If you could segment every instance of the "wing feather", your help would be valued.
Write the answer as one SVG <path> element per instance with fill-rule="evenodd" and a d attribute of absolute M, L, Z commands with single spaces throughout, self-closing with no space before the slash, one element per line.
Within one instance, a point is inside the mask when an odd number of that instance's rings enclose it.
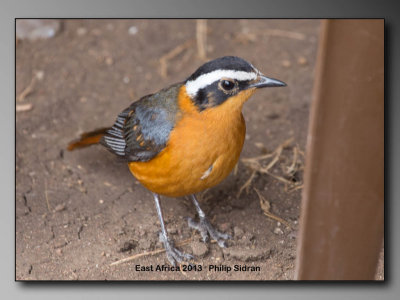
<path fill-rule="evenodd" d="M 181 84 L 176 84 L 153 95 L 148 95 L 135 102 L 119 114 L 113 126 L 107 130 L 100 142 L 103 145 L 110 151 L 118 156 L 130 161 L 148 161 L 154 157 L 165 148 L 171 131 L 175 125 L 179 108 L 178 109 L 177 97 Z"/>

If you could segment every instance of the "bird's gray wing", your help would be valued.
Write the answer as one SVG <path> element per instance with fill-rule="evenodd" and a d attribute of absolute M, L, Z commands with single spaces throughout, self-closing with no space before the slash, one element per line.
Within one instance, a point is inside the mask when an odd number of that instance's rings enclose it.
<path fill-rule="evenodd" d="M 179 107 L 178 106 L 177 98 L 181 84 L 176 84 L 155 94 L 148 95 L 133 103 L 126 109 L 119 114 L 114 124 L 101 139 L 100 143 L 113 153 L 129 161 L 149 161 L 165 148 L 171 131 L 174 127 L 177 119 Z"/>

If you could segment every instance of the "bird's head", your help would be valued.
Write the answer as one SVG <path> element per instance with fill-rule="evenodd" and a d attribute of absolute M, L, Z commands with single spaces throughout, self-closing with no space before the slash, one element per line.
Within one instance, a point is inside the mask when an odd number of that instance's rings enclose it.
<path fill-rule="evenodd" d="M 267 87 L 272 87 L 287 86 L 284 82 L 271 78 L 265 76 L 250 63 L 241 58 L 233 56 L 227 56 L 215 59 L 204 64 L 195 71 L 185 82 L 186 92 L 200 111 L 220 105 L 228 101 L 235 101 L 240 102 L 240 106 L 253 94 L 256 89 Z"/>

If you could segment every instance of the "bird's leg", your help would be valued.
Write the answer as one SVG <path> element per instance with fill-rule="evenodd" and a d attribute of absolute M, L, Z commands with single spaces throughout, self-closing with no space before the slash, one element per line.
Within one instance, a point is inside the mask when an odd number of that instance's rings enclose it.
<path fill-rule="evenodd" d="M 166 251 L 166 254 L 168 259 L 173 266 L 177 265 L 176 264 L 176 263 L 180 264 L 181 263 L 185 260 L 190 260 L 194 257 L 192 255 L 183 253 L 175 248 L 173 242 L 168 238 L 162 214 L 160 203 L 160 198 L 158 194 L 153 193 L 154 198 L 158 216 L 160 221 L 161 227 L 161 231 L 159 235 L 160 240 L 163 244 Z"/>
<path fill-rule="evenodd" d="M 205 214 L 201 208 L 194 194 L 192 194 L 191 197 L 196 209 L 199 216 L 199 222 L 195 222 L 192 218 L 188 218 L 189 227 L 193 228 L 199 231 L 201 235 L 204 242 L 208 241 L 208 235 L 217 242 L 219 246 L 225 248 L 226 246 L 226 239 L 230 239 L 231 237 L 230 235 L 220 232 L 213 228 L 212 224 L 208 220 Z"/>

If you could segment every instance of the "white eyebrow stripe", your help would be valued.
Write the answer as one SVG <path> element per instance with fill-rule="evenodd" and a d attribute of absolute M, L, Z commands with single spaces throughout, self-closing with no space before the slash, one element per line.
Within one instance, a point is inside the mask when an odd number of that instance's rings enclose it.
<path fill-rule="evenodd" d="M 196 95 L 197 91 L 225 77 L 241 81 L 252 80 L 257 79 L 257 73 L 253 72 L 238 71 L 230 70 L 216 70 L 209 73 L 204 74 L 195 79 L 186 83 L 186 92 L 192 97 Z"/>

